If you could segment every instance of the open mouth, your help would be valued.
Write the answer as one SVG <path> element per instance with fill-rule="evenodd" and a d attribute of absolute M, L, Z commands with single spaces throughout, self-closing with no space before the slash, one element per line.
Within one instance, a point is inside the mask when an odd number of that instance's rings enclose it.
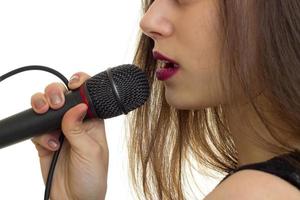
<path fill-rule="evenodd" d="M 154 51 L 153 54 L 153 58 L 157 61 L 158 67 L 158 68 L 156 71 L 156 75 L 157 79 L 161 81 L 165 81 L 169 79 L 175 75 L 178 72 L 179 68 L 179 64 L 175 61 L 163 55 L 156 51 Z"/>
<path fill-rule="evenodd" d="M 167 57 L 156 51 L 154 51 L 153 54 L 153 58 L 156 59 L 160 68 L 178 68 L 179 66 L 179 64 L 171 59 Z"/>
<path fill-rule="evenodd" d="M 158 64 L 159 67 L 162 68 L 177 68 L 180 66 L 178 64 L 162 60 L 157 60 Z"/>

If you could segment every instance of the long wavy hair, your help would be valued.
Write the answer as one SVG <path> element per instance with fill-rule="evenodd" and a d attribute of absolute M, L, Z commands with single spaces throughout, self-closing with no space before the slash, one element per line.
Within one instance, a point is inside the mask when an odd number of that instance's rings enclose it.
<path fill-rule="evenodd" d="M 294 139 L 299 141 L 300 133 L 300 0 L 219 0 L 219 14 L 221 25 L 221 34 L 223 43 L 222 50 L 222 85 L 229 102 L 234 102 L 235 97 L 242 92 L 256 111 L 258 117 L 264 124 L 274 139 L 279 143 L 280 147 L 264 140 L 270 150 L 278 152 L 287 151 L 293 151 L 297 148 L 287 143 L 282 134 L 277 133 L 273 130 L 274 125 L 267 119 L 266 112 L 255 100 L 253 92 L 258 83 L 277 117 L 289 127 L 289 133 L 299 133 L 291 135 Z M 220 105 L 197 110 L 178 110 L 168 105 L 164 96 L 164 88 L 162 83 L 156 80 L 155 75 L 157 64 L 151 55 L 155 43 L 152 39 L 141 33 L 134 61 L 138 65 L 145 71 L 149 78 L 151 93 L 147 102 L 128 116 L 130 133 L 128 143 L 130 172 L 133 185 L 140 199 L 170 199 L 178 200 L 185 199 L 183 188 L 184 168 L 186 164 L 191 165 L 193 161 L 197 162 L 199 169 L 202 167 L 220 172 L 224 174 L 237 167 L 237 151 L 229 129 L 224 105 Z M 142 0 L 143 10 L 145 13 L 154 0 Z"/>

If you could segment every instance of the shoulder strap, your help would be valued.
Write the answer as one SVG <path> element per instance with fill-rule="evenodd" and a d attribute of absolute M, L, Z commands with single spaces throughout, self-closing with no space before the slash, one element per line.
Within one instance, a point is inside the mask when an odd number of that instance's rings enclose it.
<path fill-rule="evenodd" d="M 271 159 L 264 162 L 256 163 L 242 166 L 238 168 L 231 171 L 228 175 L 223 178 L 219 184 L 226 179 L 231 175 L 241 170 L 248 169 L 252 169 L 261 171 L 272 174 L 281 178 L 292 184 L 300 190 L 300 169 L 299 165 L 300 161 L 300 153 L 299 151 L 295 151 L 290 153 L 277 156 Z"/>

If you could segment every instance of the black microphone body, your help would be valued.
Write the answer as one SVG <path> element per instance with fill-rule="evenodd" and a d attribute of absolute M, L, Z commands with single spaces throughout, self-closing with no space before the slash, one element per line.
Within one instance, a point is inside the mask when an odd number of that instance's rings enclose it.
<path fill-rule="evenodd" d="M 65 103 L 63 107 L 57 110 L 49 109 L 45 114 L 38 114 L 33 111 L 33 109 L 29 109 L 4 119 L 0 121 L 0 148 L 2 148 L 47 132 L 61 129 L 61 122 L 64 115 L 69 109 L 81 103 L 84 103 L 89 107 L 85 119 L 98 117 L 104 119 L 120 115 L 121 114 L 126 114 L 130 111 L 142 105 L 148 97 L 149 93 L 149 87 L 148 82 L 144 73 L 134 65 L 122 65 L 100 73 L 89 79 L 78 89 L 73 91 L 68 91 L 65 95 Z"/>
<path fill-rule="evenodd" d="M 0 121 L 0 148 L 2 148 L 33 137 L 39 135 L 43 133 L 52 131 L 60 129 L 62 119 L 64 114 L 72 107 L 76 106 L 78 104 L 83 103 L 81 96 L 80 98 L 79 90 L 76 91 L 68 92 L 65 97 L 65 103 L 63 107 L 58 110 L 49 109 L 46 113 L 42 114 L 38 114 L 33 111 L 33 109 L 28 109 L 24 111 L 9 117 Z"/>

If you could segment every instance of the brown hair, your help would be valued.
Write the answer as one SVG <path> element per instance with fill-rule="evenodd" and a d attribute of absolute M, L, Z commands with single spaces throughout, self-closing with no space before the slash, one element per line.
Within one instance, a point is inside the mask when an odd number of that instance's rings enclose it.
<path fill-rule="evenodd" d="M 280 150 L 291 151 L 295 150 L 280 135 L 275 133 L 270 122 L 265 114 L 263 107 L 258 104 L 253 97 L 253 92 L 258 82 L 263 91 L 264 96 L 268 99 L 278 118 L 290 127 L 290 133 L 300 133 L 300 1 L 296 0 L 247 0 L 243 1 L 237 0 L 219 0 L 220 9 L 221 33 L 224 42 L 222 52 L 222 84 L 230 101 L 241 91 L 247 98 L 270 133 L 281 145 Z M 152 39 L 143 34 L 140 38 L 134 62 L 146 72 L 149 78 L 151 94 L 145 105 L 134 111 L 130 116 L 129 161 L 133 185 L 140 197 L 144 196 L 147 199 L 184 199 L 183 188 L 184 167 L 186 163 L 190 164 L 194 158 L 201 166 L 225 173 L 237 167 L 237 152 L 228 127 L 224 105 L 195 110 L 178 110 L 168 105 L 164 97 L 164 88 L 161 82 L 155 79 L 156 62 L 151 55 L 154 44 Z M 145 13 L 153 1 L 153 0 L 143 0 L 143 7 Z M 269 143 L 269 148 L 277 147 L 273 144 Z M 299 135 L 293 134 L 292 137 L 299 139 Z M 239 88 L 232 86 L 239 85 Z"/>

